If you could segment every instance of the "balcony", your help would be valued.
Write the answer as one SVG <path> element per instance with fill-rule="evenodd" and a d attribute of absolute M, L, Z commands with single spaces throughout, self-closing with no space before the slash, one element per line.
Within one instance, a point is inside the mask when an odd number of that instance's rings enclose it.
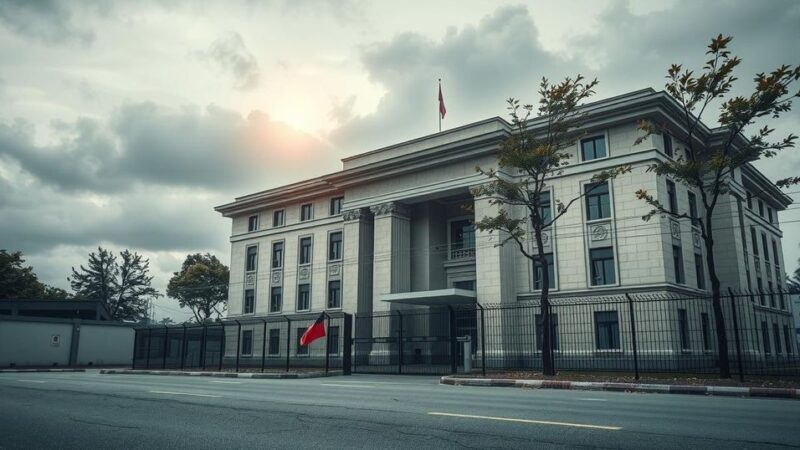
<path fill-rule="evenodd" d="M 452 261 L 468 259 L 475 259 L 475 247 L 459 248 L 454 248 L 450 247 L 448 250 L 448 260 Z"/>

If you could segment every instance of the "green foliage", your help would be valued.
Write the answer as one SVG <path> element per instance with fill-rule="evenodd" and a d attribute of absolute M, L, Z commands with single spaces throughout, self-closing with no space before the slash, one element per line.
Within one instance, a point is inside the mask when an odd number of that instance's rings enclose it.
<path fill-rule="evenodd" d="M 169 317 L 165 317 L 158 321 L 158 324 L 163 325 L 170 325 L 176 323 Z"/>
<path fill-rule="evenodd" d="M 189 307 L 197 322 L 202 322 L 215 314 L 220 317 L 227 304 L 228 295 L 229 269 L 214 256 L 208 253 L 204 254 L 188 254 L 180 271 L 175 273 L 170 280 L 167 289 L 167 295 L 178 300 L 180 307 Z"/>
<path fill-rule="evenodd" d="M 0 250 L 0 298 L 13 299 L 37 299 L 52 300 L 65 299 L 69 298 L 69 294 L 62 289 L 46 285 L 40 282 L 30 266 L 25 267 L 22 252 L 18 251 L 9 254 L 6 250 Z"/>
<path fill-rule="evenodd" d="M 121 264 L 117 262 L 117 257 L 111 252 L 100 247 L 97 253 L 91 252 L 86 268 L 82 264 L 79 271 L 72 267 L 72 275 L 69 280 L 76 297 L 102 301 L 108 309 L 112 319 L 136 321 L 146 317 L 148 302 L 152 299 L 162 295 L 151 286 L 152 278 L 149 274 L 149 261 L 138 254 L 125 250 L 120 253 Z"/>

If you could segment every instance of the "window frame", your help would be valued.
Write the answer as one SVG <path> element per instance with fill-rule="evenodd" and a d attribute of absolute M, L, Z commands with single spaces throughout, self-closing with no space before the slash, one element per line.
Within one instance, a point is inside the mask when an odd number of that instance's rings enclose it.
<path fill-rule="evenodd" d="M 607 180 L 594 183 L 590 182 L 583 183 L 584 194 L 585 194 L 584 206 L 586 210 L 585 215 L 587 223 L 598 221 L 613 219 L 613 199 L 611 193 L 611 183 Z M 598 198 L 598 209 L 601 216 L 593 218 L 591 212 L 590 199 L 601 196 L 606 195 L 608 199 L 607 203 L 608 211 L 606 216 L 602 216 L 603 208 L 603 203 Z M 594 188 L 590 193 L 589 188 L 596 185 L 603 185 L 607 186 L 605 192 L 595 190 Z"/>
<path fill-rule="evenodd" d="M 248 216 L 248 232 L 254 232 L 259 230 L 260 221 L 260 217 L 259 214 L 254 214 L 256 215 L 252 215 Z"/>
<path fill-rule="evenodd" d="M 254 334 L 252 329 L 246 329 L 242 330 L 240 352 L 240 356 L 245 357 L 253 357 L 253 342 Z M 244 337 L 246 336 L 250 337 L 247 339 Z"/>
<path fill-rule="evenodd" d="M 285 255 L 285 240 L 283 239 L 271 241 L 271 257 L 270 259 L 271 269 L 281 269 L 284 267 Z M 280 246 L 280 256 L 277 266 L 276 263 L 276 246 Z"/>
<path fill-rule="evenodd" d="M 342 309 L 342 305 L 343 301 L 342 296 L 342 287 L 341 280 L 328 280 L 327 287 L 327 294 L 326 301 L 327 309 L 332 310 L 337 310 Z M 338 300 L 338 306 L 331 306 L 331 302 L 332 284 L 337 282 L 338 286 L 338 292 L 337 296 Z"/>
<path fill-rule="evenodd" d="M 310 265 L 313 261 L 313 235 L 306 235 L 298 237 L 298 256 L 297 260 L 298 262 L 298 266 L 303 266 Z M 307 239 L 310 244 L 309 246 L 308 259 L 307 261 L 303 262 L 303 241 Z"/>
<path fill-rule="evenodd" d="M 698 253 L 694 253 L 695 267 L 695 271 L 697 288 L 703 290 L 707 288 L 705 277 L 705 268 L 703 259 L 702 255 Z"/>
<path fill-rule="evenodd" d="M 283 301 L 283 286 L 272 286 L 270 290 L 270 296 L 269 313 L 281 313 L 283 304 L 282 299 Z M 274 307 L 274 301 L 276 293 L 276 289 L 279 297 L 278 304 L 279 307 L 276 310 Z"/>
<path fill-rule="evenodd" d="M 672 246 L 673 258 L 673 266 L 675 279 L 675 283 L 678 284 L 685 285 L 686 283 L 685 269 L 684 264 L 682 246 L 673 244 Z"/>
<path fill-rule="evenodd" d="M 273 228 L 281 227 L 285 226 L 285 210 L 284 208 L 273 211 Z M 280 221 L 276 220 L 280 217 Z"/>
<path fill-rule="evenodd" d="M 343 230 L 332 230 L 328 232 L 328 247 L 327 258 L 328 262 L 341 262 L 343 258 Z M 339 234 L 338 247 L 338 257 L 332 257 L 333 249 L 333 245 L 335 241 L 332 240 L 332 236 Z"/>
<path fill-rule="evenodd" d="M 302 283 L 297 285 L 297 295 L 295 309 L 296 312 L 307 312 L 311 310 L 311 283 Z M 308 289 L 306 290 L 307 296 L 307 300 L 306 298 L 307 303 L 306 308 L 300 308 L 301 294 L 303 294 L 303 289 L 304 285 Z"/>
<path fill-rule="evenodd" d="M 697 219 L 699 216 L 697 206 L 697 197 L 695 193 L 691 191 L 687 191 L 687 195 L 689 212 L 689 216 L 693 219 Z M 697 226 L 697 224 L 692 220 L 690 225 Z"/>
<path fill-rule="evenodd" d="M 544 255 L 548 260 L 548 274 L 553 276 L 549 276 L 549 290 L 557 290 L 556 276 L 555 259 L 555 255 L 551 252 Z M 541 283 L 542 279 L 539 275 L 542 269 L 539 264 L 539 260 L 533 260 L 533 291 L 542 291 Z"/>
<path fill-rule="evenodd" d="M 280 343 L 280 336 L 281 332 L 280 328 L 269 328 L 268 340 L 267 357 L 279 357 L 281 348 Z M 276 344 L 275 346 L 277 351 L 273 353 L 273 337 L 275 337 Z M 273 335 L 273 331 L 277 331 L 276 336 Z"/>
<path fill-rule="evenodd" d="M 668 198 L 667 201 L 669 208 L 670 212 L 676 215 L 678 210 L 677 191 L 677 187 L 674 181 L 666 178 L 666 190 Z"/>
<path fill-rule="evenodd" d="M 255 288 L 248 288 L 244 290 L 242 309 L 242 315 L 248 315 L 255 314 L 255 304 L 256 300 L 255 295 Z M 252 309 L 248 312 L 247 308 L 248 304 L 248 293 L 252 294 L 251 301 L 252 299 L 251 306 Z"/>
<path fill-rule="evenodd" d="M 245 258 L 245 273 L 253 272 L 257 272 L 258 268 L 258 252 L 259 254 L 258 244 L 246 245 Z M 251 270 L 250 259 L 251 256 L 250 251 L 251 249 L 255 249 L 255 252 L 253 256 L 253 267 Z"/>
<path fill-rule="evenodd" d="M 618 284 L 618 279 L 616 267 L 616 254 L 613 246 L 609 247 L 589 248 L 589 267 L 590 287 L 594 287 L 613 286 Z M 605 262 L 610 258 L 598 258 L 598 261 L 603 261 L 603 280 L 606 283 L 600 284 L 595 284 L 596 275 L 595 272 L 595 259 L 593 256 L 593 252 L 598 252 L 602 250 L 608 250 L 612 253 L 610 257 L 614 280 L 609 283 L 605 278 L 606 272 Z"/>
<path fill-rule="evenodd" d="M 313 203 L 305 203 L 307 204 L 302 204 L 300 207 L 300 222 L 305 222 L 313 220 L 313 215 L 314 217 L 313 210 Z M 308 212 L 308 217 L 306 217 L 305 212 L 306 214 L 306 209 Z"/>
<path fill-rule="evenodd" d="M 339 196 L 331 198 L 329 208 L 329 215 L 334 216 L 341 215 L 342 211 L 344 196 Z"/>
<path fill-rule="evenodd" d="M 619 313 L 617 310 L 602 310 L 600 311 L 594 311 L 593 316 L 594 325 L 595 351 L 600 352 L 622 352 L 622 345 L 620 332 Z M 605 330 L 607 326 L 608 334 L 604 337 L 609 338 L 609 347 L 600 348 L 601 338 L 601 322 L 604 326 Z M 606 320 L 600 321 L 598 319 L 598 314 L 605 314 L 607 313 L 614 313 L 615 321 Z"/>
<path fill-rule="evenodd" d="M 339 343 L 339 339 L 341 338 L 341 333 L 339 325 L 332 325 L 327 329 L 326 340 L 326 349 L 327 355 L 339 355 L 341 350 Z"/>
<path fill-rule="evenodd" d="M 608 158 L 610 153 L 609 148 L 608 141 L 608 137 L 606 131 L 587 136 L 583 138 L 578 141 L 578 155 L 581 162 L 586 162 L 600 160 Z M 604 155 L 600 157 L 595 157 L 586 160 L 583 146 L 584 142 L 589 141 L 594 142 L 598 140 L 602 140 L 604 145 Z M 593 143 L 593 155 L 597 153 L 596 147 Z"/>
<path fill-rule="evenodd" d="M 663 142 L 664 154 L 670 158 L 674 158 L 674 143 L 670 134 L 668 133 L 663 133 L 662 136 Z"/>
<path fill-rule="evenodd" d="M 680 348 L 681 351 L 691 351 L 691 340 L 689 327 L 689 323 L 688 312 L 686 308 L 677 308 L 678 324 L 678 328 Z"/>

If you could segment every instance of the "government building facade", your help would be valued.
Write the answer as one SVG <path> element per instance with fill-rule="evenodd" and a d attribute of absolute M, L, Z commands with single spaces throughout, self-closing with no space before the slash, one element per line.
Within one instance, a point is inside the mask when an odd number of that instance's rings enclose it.
<path fill-rule="evenodd" d="M 538 301 L 539 275 L 515 245 L 498 245 L 504 236 L 474 230 L 473 222 L 498 211 L 486 198 L 473 197 L 471 189 L 488 181 L 475 168 L 497 168 L 496 150 L 513 131 L 509 122 L 497 117 L 342 159 L 342 171 L 241 197 L 215 210 L 232 220 L 228 319 L 327 311 L 367 315 L 390 311 L 475 303 L 509 305 Z M 595 173 L 616 166 L 631 165 L 632 171 L 602 184 L 587 195 L 546 231 L 545 242 L 552 297 L 589 299 L 629 293 L 672 293 L 691 296 L 707 296 L 711 286 L 704 266 L 707 258 L 699 232 L 689 221 L 657 216 L 646 222 L 641 219 L 651 208 L 635 196 L 637 189 L 645 189 L 673 212 L 702 215 L 699 193 L 645 169 L 656 161 L 684 157 L 685 144 L 670 134 L 650 136 L 637 145 L 639 118 L 665 124 L 682 137 L 679 106 L 664 92 L 645 89 L 585 105 L 586 119 L 564 173 L 547 181 L 550 208 L 582 194 Z M 715 225 L 716 260 L 723 289 L 775 291 L 785 289 L 785 270 L 778 213 L 793 202 L 752 165 L 732 174 L 729 193 L 722 196 L 716 210 Z M 765 326 L 769 341 L 776 342 L 786 327 L 794 331 L 787 298 L 765 294 L 753 299 L 753 317 L 763 310 L 780 313 Z M 703 126 L 699 132 L 710 136 L 719 131 Z M 542 125 L 541 119 L 532 119 L 532 129 Z M 529 239 L 528 251 L 534 251 L 533 239 Z M 622 319 L 602 315 L 602 320 Z M 510 210 L 522 218 L 525 212 Z"/>

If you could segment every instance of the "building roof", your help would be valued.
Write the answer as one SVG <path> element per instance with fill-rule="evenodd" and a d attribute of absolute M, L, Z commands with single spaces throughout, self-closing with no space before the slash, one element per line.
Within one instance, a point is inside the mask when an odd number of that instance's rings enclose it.
<path fill-rule="evenodd" d="M 0 299 L 0 314 L 5 315 L 62 318 L 74 318 L 100 320 L 111 320 L 110 314 L 103 302 L 95 300 L 54 300 L 32 299 Z"/>

